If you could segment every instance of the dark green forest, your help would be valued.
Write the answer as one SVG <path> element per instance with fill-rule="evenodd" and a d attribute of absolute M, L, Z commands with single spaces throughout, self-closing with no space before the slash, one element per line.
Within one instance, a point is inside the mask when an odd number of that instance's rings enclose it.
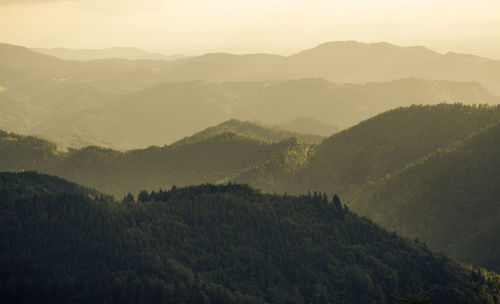
<path fill-rule="evenodd" d="M 423 239 L 433 249 L 443 251 L 452 256 L 466 262 L 478 264 L 500 272 L 500 125 L 497 124 L 449 147 L 435 152 L 420 160 L 378 181 L 366 185 L 351 199 L 351 206 L 358 212 L 371 218 L 391 230 L 395 230 L 406 236 Z"/>
<path fill-rule="evenodd" d="M 457 141 L 461 140 L 485 127 L 497 123 L 500 119 L 500 107 L 484 105 L 472 106 L 457 104 L 441 104 L 433 106 L 414 105 L 409 107 L 395 109 L 376 116 L 342 132 L 335 134 L 325 140 L 317 147 L 316 152 L 307 163 L 296 172 L 296 183 L 291 186 L 291 191 L 303 192 L 308 190 L 335 191 L 345 194 L 350 190 L 371 181 L 375 181 L 440 148 L 444 148 Z"/>
<path fill-rule="evenodd" d="M 367 219 L 354 215 L 335 195 L 332 199 L 321 193 L 296 196 L 263 194 L 244 185 L 235 184 L 215 185 L 210 184 L 150 192 L 141 191 L 136 201 L 131 194 L 120 201 L 58 178 L 33 172 L 0 174 L 0 237 L 1 255 L 0 294 L 2 303 L 295 303 L 390 303 L 398 297 L 431 290 L 431 303 L 498 303 L 500 299 L 500 283 L 498 275 L 480 269 L 466 267 L 442 255 L 429 251 L 423 243 L 408 240 L 386 231 Z"/>

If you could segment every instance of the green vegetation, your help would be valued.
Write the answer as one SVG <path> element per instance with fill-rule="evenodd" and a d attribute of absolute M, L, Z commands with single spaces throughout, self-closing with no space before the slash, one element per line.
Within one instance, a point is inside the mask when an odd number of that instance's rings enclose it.
<path fill-rule="evenodd" d="M 496 166 L 497 143 L 492 129 L 487 132 L 481 130 L 498 124 L 500 114 L 498 106 L 485 106 L 443 105 L 415 106 L 389 111 L 330 137 L 318 145 L 292 138 L 278 141 L 293 134 L 249 123 L 232 120 L 168 146 L 120 152 L 115 150 L 93 147 L 57 152 L 54 144 L 32 137 L 24 137 L 9 133 L 0 133 L 0 169 L 13 171 L 34 170 L 51 174 L 121 197 L 130 192 L 135 195 L 142 189 L 152 190 L 165 187 L 228 182 L 245 183 L 269 193 L 304 193 L 317 190 L 332 195 L 334 191 L 342 196 L 349 205 L 393 231 L 424 241 L 431 249 L 441 251 L 463 261 L 496 270 L 500 269 L 498 257 L 500 252 L 498 204 L 499 199 Z M 446 160 L 466 147 L 475 154 L 452 161 Z M 489 141 L 479 141 L 481 134 L 490 134 Z"/>
<path fill-rule="evenodd" d="M 395 230 L 406 236 L 423 240 L 433 249 L 443 252 L 463 261 L 480 265 L 496 271 L 500 271 L 500 186 L 499 178 L 500 158 L 500 124 L 496 125 L 477 133 L 463 141 L 458 142 L 449 148 L 440 150 L 374 183 L 366 184 L 351 202 L 352 207 L 361 214 L 366 215 L 391 230 Z"/>
<path fill-rule="evenodd" d="M 299 196 L 264 195 L 243 185 L 206 185 L 141 193 L 137 202 L 130 198 L 119 203 L 107 196 L 97 194 L 89 195 L 87 190 L 54 177 L 27 172 L 25 173 L 0 173 L 0 242 L 2 271 L 0 277 L 0 302 L 5 303 L 166 303 L 389 303 L 394 295 L 411 293 L 414 288 L 428 290 L 437 285 L 431 296 L 432 303 L 497 303 L 500 299 L 500 283 L 497 275 L 477 269 L 468 269 L 445 257 L 431 252 L 423 245 L 403 239 L 380 228 L 367 219 L 358 217 L 342 205 L 338 198 L 331 200 L 322 194 Z"/>
<path fill-rule="evenodd" d="M 136 193 L 142 189 L 155 189 L 161 187 L 176 185 L 192 185 L 201 183 L 222 181 L 239 174 L 243 170 L 271 157 L 281 150 L 283 144 L 275 143 L 238 133 L 226 133 L 223 128 L 220 133 L 211 133 L 213 136 L 198 140 L 186 139 L 185 143 L 178 143 L 170 146 L 149 148 L 124 152 L 92 146 L 79 149 L 71 149 L 67 152 L 58 152 L 55 145 L 47 141 L 35 137 L 23 136 L 0 131 L 0 169 L 6 171 L 34 170 L 59 176 L 84 185 L 96 188 L 101 191 L 114 194 L 121 197 L 129 191 Z M 314 146 L 308 143 L 303 144 L 293 141 L 294 145 Z"/>
<path fill-rule="evenodd" d="M 413 106 L 406 108 L 400 108 L 386 112 L 332 136 L 323 141 L 317 148 L 315 153 L 306 164 L 296 172 L 297 181 L 295 187 L 289 190 L 299 192 L 318 190 L 330 193 L 334 190 L 344 195 L 348 195 L 348 191 L 380 178 L 434 151 L 439 148 L 443 148 L 476 132 L 485 127 L 496 123 L 500 118 L 500 106 L 469 106 L 457 104 L 441 104 L 433 106 Z"/>
<path fill-rule="evenodd" d="M 302 142 L 319 143 L 325 138 L 318 135 L 313 135 L 314 133 L 309 133 L 297 131 L 286 131 L 284 128 L 268 126 L 259 122 L 239 121 L 235 119 L 231 119 L 216 126 L 208 128 L 191 136 L 183 138 L 183 139 L 176 142 L 172 145 L 181 145 L 205 140 L 216 135 L 223 133 L 237 133 L 258 139 L 275 143 L 291 138 L 295 138 Z"/>

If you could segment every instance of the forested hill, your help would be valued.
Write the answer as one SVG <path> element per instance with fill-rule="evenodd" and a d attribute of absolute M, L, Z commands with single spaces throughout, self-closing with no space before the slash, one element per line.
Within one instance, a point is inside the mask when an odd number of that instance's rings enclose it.
<path fill-rule="evenodd" d="M 196 133 L 192 136 L 186 137 L 172 144 L 175 145 L 179 145 L 201 141 L 219 134 L 228 132 L 241 134 L 258 139 L 275 143 L 295 137 L 301 142 L 319 143 L 325 138 L 314 133 L 308 134 L 298 131 L 292 132 L 276 126 L 269 126 L 259 122 L 243 121 L 232 119 L 215 126 Z M 332 132 L 330 135 L 336 132 Z"/>
<path fill-rule="evenodd" d="M 7 303 L 323 303 L 392 303 L 395 295 L 414 294 L 431 289 L 430 303 L 498 303 L 500 286 L 498 275 L 477 269 L 469 269 L 441 255 L 434 254 L 421 244 L 401 238 L 356 215 L 345 208 L 337 197 L 331 199 L 321 194 L 298 196 L 265 195 L 242 185 L 206 185 L 152 192 L 141 192 L 137 202 L 130 196 L 121 203 L 101 194 L 93 197 L 79 193 L 70 183 L 66 189 L 59 179 L 29 172 L 13 174 L 0 173 L 0 189 L 9 195 L 0 196 L 0 243 L 1 249 L 0 302 Z M 15 195 L 20 191 L 31 195 Z"/>
<path fill-rule="evenodd" d="M 123 152 L 95 147 L 88 147 L 63 153 L 56 151 L 55 144 L 33 137 L 26 137 L 8 133 L 0 133 L 0 170 L 36 170 L 59 176 L 84 185 L 94 187 L 101 191 L 122 196 L 128 191 L 136 193 L 141 189 L 153 189 L 167 185 L 191 185 L 208 182 L 233 181 L 249 184 L 270 192 L 302 193 L 317 190 L 329 193 L 335 191 L 344 196 L 366 183 L 377 180 L 436 150 L 463 139 L 500 119 L 500 108 L 496 106 L 469 106 L 457 104 L 442 104 L 433 106 L 414 106 L 388 111 L 323 140 L 319 145 L 289 139 L 275 143 L 271 143 L 295 134 L 264 127 L 248 122 L 229 121 L 196 134 L 170 146 L 148 148 Z"/>
<path fill-rule="evenodd" d="M 288 190 L 302 192 L 309 190 L 336 191 L 344 195 L 351 189 L 358 187 L 368 182 L 377 180 L 438 149 L 443 148 L 474 133 L 487 126 L 498 123 L 500 116 L 500 106 L 470 106 L 458 104 L 442 104 L 431 106 L 412 106 L 405 108 L 399 108 L 380 114 L 353 127 L 338 133 L 326 139 L 316 148 L 316 152 L 305 165 L 296 172 L 295 182 Z"/>
<path fill-rule="evenodd" d="M 280 155 L 285 147 L 300 151 L 312 151 L 315 145 L 311 143 L 301 143 L 296 140 L 290 139 L 275 143 L 267 139 L 240 133 L 228 132 L 223 128 L 219 130 L 211 130 L 207 136 L 196 136 L 170 146 L 158 147 L 123 152 L 92 146 L 66 152 L 57 151 L 55 145 L 49 142 L 35 137 L 18 135 L 0 131 L 0 170 L 18 171 L 25 170 L 34 170 L 59 176 L 84 185 L 96 188 L 101 191 L 121 196 L 125 195 L 129 190 L 135 193 L 142 189 L 155 189 L 161 187 L 176 185 L 191 185 L 209 182 L 213 183 L 226 180 L 230 180 L 244 170 L 262 162 Z M 285 131 L 281 132 L 270 129 L 270 136 L 285 136 L 293 134 Z M 294 168 L 304 160 L 298 160 L 289 164 Z M 267 132 L 265 128 L 256 127 L 258 130 Z"/>
<path fill-rule="evenodd" d="M 370 217 L 391 230 L 396 230 L 412 238 L 417 237 L 426 241 L 431 248 L 441 251 L 467 262 L 472 262 L 500 272 L 500 125 L 496 124 L 463 141 L 457 143 L 452 147 L 438 151 L 421 160 L 378 181 L 365 186 L 352 201 L 353 207 L 362 214 Z"/>
<path fill-rule="evenodd" d="M 83 187 L 65 180 L 58 177 L 42 174 L 32 171 L 20 173 L 4 172 L 0 173 L 0 199 L 5 200 L 12 198 L 19 199 L 48 194 L 49 195 L 56 193 L 64 193 L 83 194 L 91 196 L 96 196 L 98 195 L 96 191 L 92 189 Z"/>

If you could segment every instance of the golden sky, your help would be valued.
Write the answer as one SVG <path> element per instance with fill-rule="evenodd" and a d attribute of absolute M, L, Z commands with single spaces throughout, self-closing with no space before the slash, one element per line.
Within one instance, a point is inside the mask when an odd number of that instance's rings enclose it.
<path fill-rule="evenodd" d="M 100 48 L 116 46 L 133 46 L 166 53 L 180 53 L 190 55 L 218 51 L 238 53 L 266 52 L 270 53 L 289 54 L 332 40 L 354 40 L 366 42 L 385 41 L 401 45 L 424 45 L 442 52 L 450 51 L 465 52 L 500 59 L 500 0 L 323 0 L 4 0 L 0 0 L 0 42 L 36 47 Z"/>

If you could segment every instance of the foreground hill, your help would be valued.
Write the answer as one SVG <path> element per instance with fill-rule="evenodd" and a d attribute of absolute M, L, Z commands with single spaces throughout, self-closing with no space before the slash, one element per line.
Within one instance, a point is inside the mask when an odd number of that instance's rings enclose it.
<path fill-rule="evenodd" d="M 271 124 L 276 124 L 303 116 L 313 117 L 332 124 L 348 126 L 398 106 L 408 106 L 412 104 L 429 104 L 461 102 L 466 103 L 498 103 L 500 98 L 494 96 L 476 83 L 460 83 L 445 81 L 434 81 L 412 78 L 383 83 L 370 83 L 362 85 L 350 84 L 341 85 L 318 79 L 305 79 L 285 81 L 261 82 L 237 82 L 217 83 L 200 81 L 183 83 L 166 83 L 138 92 L 124 96 L 103 106 L 69 115 L 61 115 L 59 119 L 42 120 L 32 126 L 39 133 L 64 136 L 80 134 L 113 142 L 123 146 L 142 147 L 154 144 L 159 145 L 172 142 L 205 128 L 215 125 L 232 118 L 243 120 L 259 120 Z"/>
<path fill-rule="evenodd" d="M 431 248 L 444 252 L 461 260 L 476 263 L 495 270 L 500 271 L 500 126 L 497 124 L 453 145 L 447 149 L 440 150 L 380 180 L 365 186 L 352 201 L 352 206 L 361 213 L 370 217 L 391 230 L 395 230 L 405 235 L 425 240 Z"/>
<path fill-rule="evenodd" d="M 142 192 L 137 203 L 131 196 L 120 204 L 105 196 L 89 196 L 75 190 L 73 185 L 52 177 L 30 173 L 0 173 L 0 188 L 4 195 L 0 199 L 1 257 L 0 296 L 2 302 L 77 303 L 101 302 L 144 303 L 269 303 L 390 303 L 393 296 L 433 289 L 430 298 L 433 303 L 495 303 L 500 300 L 498 275 L 469 269 L 443 256 L 432 253 L 422 245 L 401 238 L 350 212 L 335 198 L 331 201 L 322 195 L 306 196 L 288 196 L 264 195 L 242 185 L 198 186 L 151 193 Z M 29 189 L 41 189 L 38 193 Z"/>

